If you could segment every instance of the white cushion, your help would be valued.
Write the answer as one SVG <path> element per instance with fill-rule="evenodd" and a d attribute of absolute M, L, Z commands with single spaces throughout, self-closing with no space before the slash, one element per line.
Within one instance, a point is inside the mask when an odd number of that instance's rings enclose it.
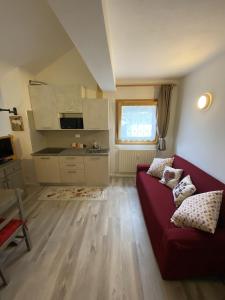
<path fill-rule="evenodd" d="M 166 185 L 172 189 L 177 185 L 183 172 L 183 170 L 181 169 L 175 169 L 171 167 L 167 166 L 164 169 L 162 179 L 160 181 L 161 183 Z"/>
<path fill-rule="evenodd" d="M 166 159 L 158 158 L 154 158 L 153 162 L 152 162 L 148 171 L 147 170 L 147 174 L 148 174 L 155 177 L 162 178 L 163 172 L 165 167 L 168 166 L 172 166 L 172 165 L 174 158 L 164 158 Z"/>
<path fill-rule="evenodd" d="M 207 232 L 214 233 L 215 231 L 219 215 L 222 198 L 223 191 L 211 191 L 213 192 L 208 192 L 192 196 L 185 199 L 177 210 L 176 210 L 171 219 L 172 223 L 179 227 L 190 227 L 202 230 Z"/>
<path fill-rule="evenodd" d="M 178 207 L 183 201 L 185 199 L 195 193 L 196 189 L 196 188 L 193 184 L 191 180 L 190 175 L 188 175 L 185 177 L 174 187 L 173 192 L 174 201 L 176 206 Z"/>

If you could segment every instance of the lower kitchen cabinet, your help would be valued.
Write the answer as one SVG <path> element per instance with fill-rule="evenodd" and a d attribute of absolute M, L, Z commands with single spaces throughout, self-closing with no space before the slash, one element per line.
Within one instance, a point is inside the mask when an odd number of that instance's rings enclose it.
<path fill-rule="evenodd" d="M 107 185 L 109 182 L 109 156 L 35 156 L 34 159 L 37 177 L 38 182 L 43 183 L 55 183 L 80 185 L 95 186 Z"/>
<path fill-rule="evenodd" d="M 84 158 L 85 164 L 85 170 L 86 184 L 91 186 L 106 185 L 109 183 L 109 160 L 108 156 L 88 156 Z"/>
<path fill-rule="evenodd" d="M 59 160 L 57 156 L 38 156 L 34 157 L 35 168 L 36 170 L 36 174 L 38 182 L 43 183 L 59 183 L 61 182 L 60 177 L 60 171 L 59 164 Z"/>
<path fill-rule="evenodd" d="M 64 169 L 62 169 L 61 172 L 61 182 L 63 183 L 76 184 L 74 185 L 81 184 L 81 185 L 85 184 L 85 176 L 84 171 L 80 170 Z"/>
<path fill-rule="evenodd" d="M 75 156 L 67 156 L 63 157 L 59 157 L 60 165 L 60 171 L 61 181 L 62 183 L 77 184 L 81 184 L 81 185 L 85 184 L 85 183 L 84 162 L 83 157 Z"/>

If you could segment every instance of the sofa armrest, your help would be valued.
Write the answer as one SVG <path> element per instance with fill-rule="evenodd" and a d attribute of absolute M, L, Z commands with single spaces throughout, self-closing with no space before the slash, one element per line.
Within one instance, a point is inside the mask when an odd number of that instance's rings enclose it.
<path fill-rule="evenodd" d="M 149 170 L 150 164 L 138 164 L 137 167 L 137 173 L 143 171 L 147 172 L 148 168 Z"/>

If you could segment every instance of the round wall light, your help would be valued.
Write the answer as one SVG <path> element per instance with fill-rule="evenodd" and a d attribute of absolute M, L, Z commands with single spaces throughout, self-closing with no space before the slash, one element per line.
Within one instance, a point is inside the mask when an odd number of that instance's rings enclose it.
<path fill-rule="evenodd" d="M 200 96 L 197 102 L 197 105 L 198 109 L 202 110 L 206 110 L 211 106 L 212 102 L 212 94 L 208 92 Z"/>

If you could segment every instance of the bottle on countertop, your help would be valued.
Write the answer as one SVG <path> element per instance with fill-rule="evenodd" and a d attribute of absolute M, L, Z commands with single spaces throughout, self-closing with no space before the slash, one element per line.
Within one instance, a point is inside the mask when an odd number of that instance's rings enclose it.
<path fill-rule="evenodd" d="M 73 147 L 71 148 L 77 149 L 81 149 L 86 148 L 86 144 L 79 143 L 73 142 L 71 146 Z"/>
<path fill-rule="evenodd" d="M 99 145 L 95 140 L 92 145 L 92 148 L 95 149 L 100 149 L 100 146 Z"/>

